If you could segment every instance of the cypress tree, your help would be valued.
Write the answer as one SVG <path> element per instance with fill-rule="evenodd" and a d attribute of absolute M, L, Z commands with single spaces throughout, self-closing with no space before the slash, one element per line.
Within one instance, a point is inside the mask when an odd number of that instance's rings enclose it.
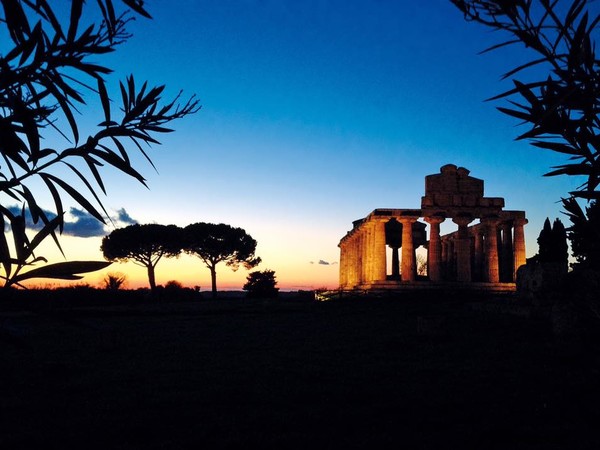
<path fill-rule="evenodd" d="M 539 248 L 538 253 L 540 262 L 548 262 L 552 261 L 552 239 L 553 241 L 552 227 L 548 217 L 546 218 L 543 229 L 541 231 L 537 240 Z"/>
<path fill-rule="evenodd" d="M 567 268 L 568 266 L 568 249 L 566 229 L 565 228 L 561 221 L 557 218 L 553 223 L 552 232 L 552 261 L 557 262 L 564 263 Z"/>

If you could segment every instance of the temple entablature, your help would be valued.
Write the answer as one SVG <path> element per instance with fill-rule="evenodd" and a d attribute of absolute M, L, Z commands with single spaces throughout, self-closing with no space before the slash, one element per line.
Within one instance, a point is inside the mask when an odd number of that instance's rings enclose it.
<path fill-rule="evenodd" d="M 516 271 L 519 266 L 525 263 L 525 245 L 523 228 L 527 221 L 524 211 L 504 210 L 504 199 L 497 197 L 484 197 L 484 184 L 482 180 L 470 176 L 467 169 L 448 164 L 440 168 L 440 174 L 425 176 L 425 194 L 422 198 L 420 209 L 403 209 L 383 208 L 375 209 L 364 218 L 353 222 L 353 228 L 340 240 L 340 288 L 347 289 L 393 288 L 397 286 L 424 281 L 437 283 L 450 282 L 469 283 L 514 284 Z M 426 276 L 417 274 L 416 249 L 421 246 L 427 249 L 427 263 Z M 447 221 L 457 227 L 457 231 L 441 236 L 440 225 Z M 387 262 L 388 248 L 391 252 L 391 266 Z"/>

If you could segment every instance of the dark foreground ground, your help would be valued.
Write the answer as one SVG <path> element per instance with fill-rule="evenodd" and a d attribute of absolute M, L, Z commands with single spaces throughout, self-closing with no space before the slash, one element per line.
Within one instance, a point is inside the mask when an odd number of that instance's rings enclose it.
<path fill-rule="evenodd" d="M 580 338 L 559 338 L 553 334 L 547 318 L 528 316 L 529 310 L 509 307 L 506 299 L 475 298 L 467 302 L 422 295 L 391 298 L 317 303 L 300 299 L 275 302 L 235 300 L 132 304 L 128 305 L 0 310 L 0 449 L 82 448 L 107 449 L 248 448 L 396 448 L 567 449 L 600 448 L 600 369 L 598 346 Z"/>

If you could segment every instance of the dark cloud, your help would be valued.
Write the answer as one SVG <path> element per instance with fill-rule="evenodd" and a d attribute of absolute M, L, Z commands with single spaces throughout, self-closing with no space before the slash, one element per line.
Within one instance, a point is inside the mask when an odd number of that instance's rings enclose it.
<path fill-rule="evenodd" d="M 71 208 L 69 212 L 75 219 L 75 221 L 69 222 L 65 221 L 64 234 L 80 237 L 98 237 L 107 235 L 106 226 L 90 214 L 83 210 Z M 124 208 L 122 208 L 116 211 L 116 215 L 110 217 L 110 221 L 114 224 L 115 228 L 119 228 L 139 223 L 130 216 Z"/>
<path fill-rule="evenodd" d="M 78 237 L 92 237 L 103 236 L 105 235 L 104 224 L 95 218 L 95 217 L 83 210 L 78 209 L 71 207 L 68 213 L 76 219 L 72 221 L 65 220 L 64 229 L 63 234 Z"/>
<path fill-rule="evenodd" d="M 25 208 L 24 213 L 26 220 L 26 225 L 27 229 L 37 231 L 41 230 L 45 224 L 40 220 L 34 224 L 30 213 L 28 208 Z M 13 215 L 17 216 L 23 214 L 23 209 L 17 205 L 14 205 L 6 207 Z M 51 220 L 56 217 L 55 213 L 47 210 L 43 210 L 49 220 Z M 5 232 L 10 228 L 10 222 L 5 223 Z"/>
<path fill-rule="evenodd" d="M 130 216 L 124 208 L 122 208 L 117 211 L 116 221 L 117 221 L 125 225 L 133 225 L 138 223 L 138 221 L 137 221 Z"/>
<path fill-rule="evenodd" d="M 79 237 L 98 237 L 105 236 L 107 232 L 104 224 L 96 219 L 96 218 L 84 210 L 71 207 L 68 214 L 65 216 L 63 234 L 64 235 Z M 124 208 L 120 208 L 110 219 L 117 227 L 125 226 L 138 223 L 130 216 Z M 45 225 L 41 220 L 34 224 L 28 209 L 25 209 L 26 225 L 29 230 L 38 231 Z M 19 215 L 22 213 L 22 209 L 17 205 L 6 207 L 12 214 Z M 50 211 L 44 210 L 47 216 L 51 220 L 57 215 Z M 9 227 L 5 226 L 6 230 Z"/>

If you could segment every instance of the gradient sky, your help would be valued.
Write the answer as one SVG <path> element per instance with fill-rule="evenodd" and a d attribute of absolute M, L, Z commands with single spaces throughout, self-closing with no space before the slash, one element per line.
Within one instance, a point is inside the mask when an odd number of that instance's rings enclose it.
<path fill-rule="evenodd" d="M 138 81 L 167 85 L 169 93 L 197 93 L 203 110 L 175 124 L 176 133 L 161 137 L 162 145 L 149 151 L 159 173 L 140 158 L 138 166 L 149 181 L 149 190 L 118 172 L 107 172 L 108 195 L 104 203 L 112 213 L 123 208 L 135 222 L 186 225 L 197 221 L 220 222 L 242 227 L 258 241 L 257 254 L 264 260 L 259 269 L 274 269 L 282 289 L 307 289 L 338 286 L 339 241 L 357 220 L 377 208 L 418 208 L 424 191 L 424 178 L 449 162 L 470 169 L 472 176 L 485 180 L 485 196 L 504 197 L 507 209 L 525 210 L 529 220 L 526 232 L 528 258 L 537 252 L 536 239 L 546 217 L 561 217 L 559 199 L 584 181 L 566 177 L 542 178 L 551 166 L 565 162 L 563 156 L 513 140 L 524 129 L 483 100 L 511 87 L 510 82 L 500 82 L 501 74 L 529 58 L 516 47 L 479 56 L 478 52 L 502 40 L 502 36 L 465 21 L 449 0 L 407 1 L 307 0 L 303 1 L 263 0 L 202 1 L 182 0 L 177 2 L 147 1 L 153 20 L 137 18 L 131 27 L 134 37 L 103 61 L 115 69 L 108 82 L 117 97 L 117 82 L 132 72 Z M 209 272 L 199 260 L 185 255 L 177 260 L 161 262 L 157 268 L 157 281 L 178 280 L 186 285 L 210 288 Z M 67 259 L 101 259 L 100 237 L 75 238 L 66 236 L 63 240 Z M 234 273 L 225 266 L 217 268 L 220 288 L 240 289 L 248 272 L 244 270 Z M 130 288 L 147 284 L 145 272 L 130 264 L 115 264 L 107 270 L 127 273 Z M 92 103 L 82 119 L 88 127 L 101 121 L 101 110 Z M 104 276 L 106 271 L 85 277 L 92 285 Z M 441 231 L 455 230 L 448 219 Z M 58 261 L 51 247 L 46 252 Z"/>

